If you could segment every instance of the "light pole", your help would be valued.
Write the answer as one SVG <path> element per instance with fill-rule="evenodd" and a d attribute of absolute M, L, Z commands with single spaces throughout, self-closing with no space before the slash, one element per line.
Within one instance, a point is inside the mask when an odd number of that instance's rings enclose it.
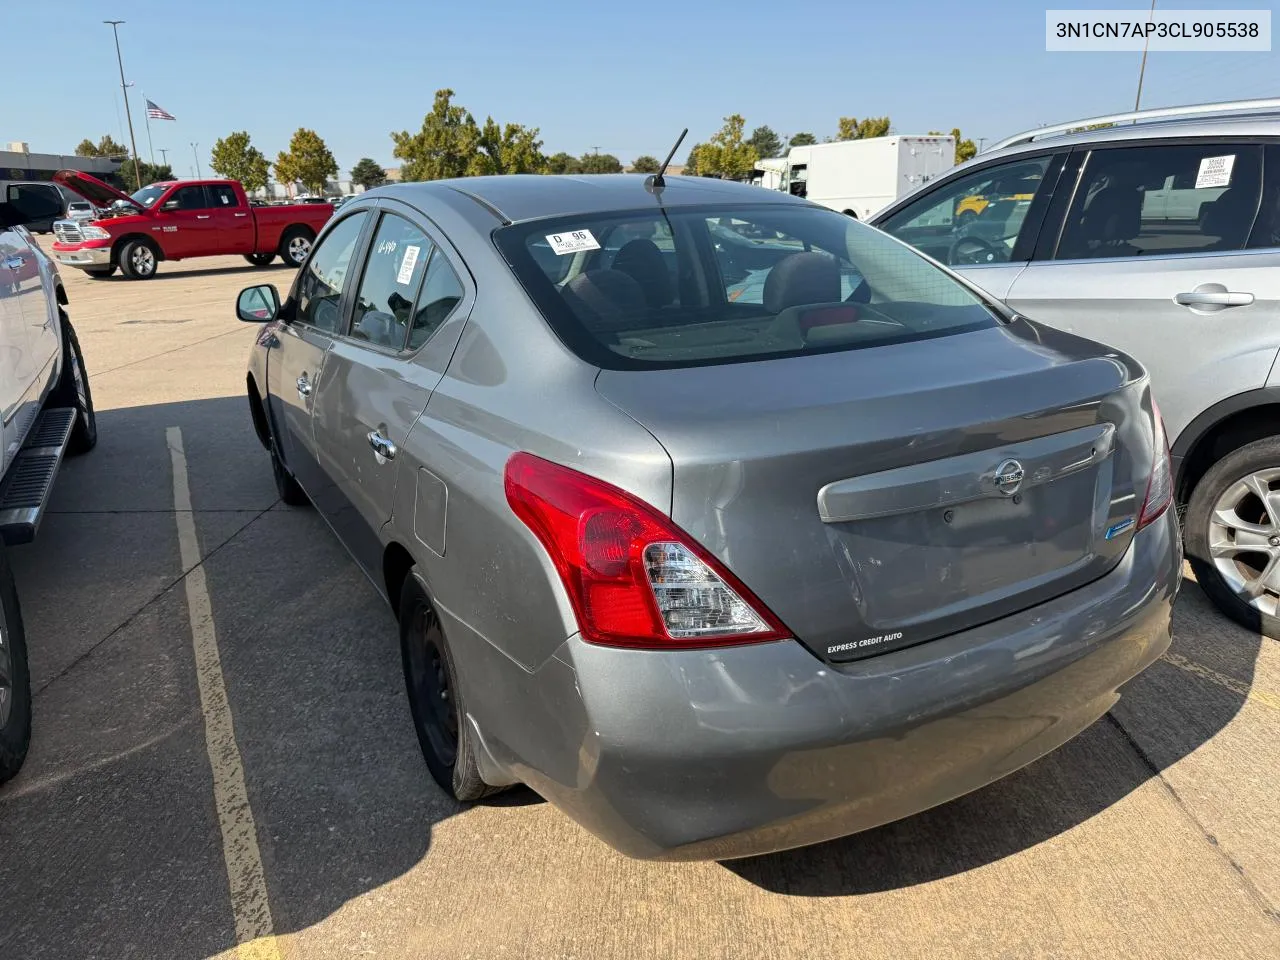
<path fill-rule="evenodd" d="M 123 69 L 122 59 L 118 37 L 118 26 L 126 22 L 122 20 L 102 21 L 113 27 L 113 34 L 115 42 L 122 92 L 124 99 L 132 152 L 138 189 L 143 186 L 141 179 L 140 163 L 138 155 L 127 95 L 127 86 Z"/>
<path fill-rule="evenodd" d="M 1144 48 L 1141 63 L 1134 108 L 1135 112 L 1140 110 L 1140 106 L 1141 96 L 1149 43 L 1149 33 L 1144 39 Z M 1148 23 L 1152 19 L 1157 0 L 1152 0 Z"/>
<path fill-rule="evenodd" d="M 198 157 L 198 152 L 197 152 L 199 144 L 196 142 L 191 142 L 191 146 L 193 151 L 193 156 L 195 160 L 195 164 L 197 173 L 197 179 L 202 179 L 202 174 Z"/>

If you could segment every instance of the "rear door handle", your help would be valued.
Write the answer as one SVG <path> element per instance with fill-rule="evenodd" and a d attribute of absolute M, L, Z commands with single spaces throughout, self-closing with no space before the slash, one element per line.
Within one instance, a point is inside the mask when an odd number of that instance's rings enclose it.
<path fill-rule="evenodd" d="M 308 397 L 312 394 L 313 389 L 305 373 L 296 380 L 296 385 L 299 396 L 304 398 Z"/>
<path fill-rule="evenodd" d="M 1255 300 L 1254 294 L 1247 292 L 1235 292 L 1227 290 L 1223 285 L 1214 283 L 1201 285 L 1189 292 L 1176 293 L 1173 300 L 1180 305 L 1205 309 L 1212 311 L 1219 310 L 1229 307 L 1251 305 Z"/>
<path fill-rule="evenodd" d="M 210 219 L 211 215 L 196 215 L 196 219 Z"/>
<path fill-rule="evenodd" d="M 393 460 L 397 453 L 397 448 L 395 444 L 375 430 L 366 435 L 371 447 L 379 458 L 387 460 Z"/>
<path fill-rule="evenodd" d="M 238 218 L 242 218 L 248 216 L 248 214 L 244 212 L 238 212 L 240 213 L 235 213 L 234 216 Z"/>

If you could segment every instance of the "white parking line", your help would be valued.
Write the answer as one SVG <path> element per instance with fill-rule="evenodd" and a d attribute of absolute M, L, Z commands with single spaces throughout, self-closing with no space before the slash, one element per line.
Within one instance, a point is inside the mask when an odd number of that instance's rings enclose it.
<path fill-rule="evenodd" d="M 219 822 L 240 960 L 281 960 L 281 953 L 275 936 L 254 818 L 248 799 L 241 756 L 237 746 L 216 637 L 205 573 L 201 561 L 190 496 L 187 465 L 181 429 L 169 426 L 165 436 L 171 453 L 175 511 L 180 550 L 195 658 L 195 665 Z"/>

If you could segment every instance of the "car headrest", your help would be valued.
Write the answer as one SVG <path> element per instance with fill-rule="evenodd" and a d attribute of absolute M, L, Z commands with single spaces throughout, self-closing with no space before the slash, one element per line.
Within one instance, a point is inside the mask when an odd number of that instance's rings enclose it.
<path fill-rule="evenodd" d="M 840 269 L 836 259 L 828 255 L 811 252 L 800 252 L 788 256 L 778 262 L 769 272 L 764 285 L 762 298 L 765 309 L 772 313 L 779 313 L 789 307 L 805 304 L 838 303 L 841 299 Z"/>
<path fill-rule="evenodd" d="M 1080 233 L 1086 239 L 1103 243 L 1122 242 L 1134 239 L 1140 234 L 1143 199 L 1143 193 L 1136 188 L 1118 187 L 1105 187 L 1091 198 L 1081 220 Z"/>
<path fill-rule="evenodd" d="M 1203 206 L 1201 214 L 1201 231 L 1204 235 L 1217 238 L 1224 243 L 1231 245 L 1243 245 L 1246 238 L 1241 234 L 1249 228 L 1252 218 L 1247 207 L 1249 197 L 1246 193 L 1235 188 L 1228 188 L 1216 200 L 1208 202 Z"/>
<path fill-rule="evenodd" d="M 626 273 L 640 285 L 650 307 L 668 306 L 674 299 L 674 287 L 669 270 L 660 250 L 654 242 L 646 238 L 636 238 L 622 246 L 613 260 L 612 269 Z"/>
<path fill-rule="evenodd" d="M 639 283 L 629 275 L 619 270 L 604 269 L 588 271 L 577 276 L 564 285 L 563 293 L 572 306 L 581 307 L 577 312 L 588 327 L 598 330 L 625 329 L 646 312 L 647 306 L 644 292 Z"/>

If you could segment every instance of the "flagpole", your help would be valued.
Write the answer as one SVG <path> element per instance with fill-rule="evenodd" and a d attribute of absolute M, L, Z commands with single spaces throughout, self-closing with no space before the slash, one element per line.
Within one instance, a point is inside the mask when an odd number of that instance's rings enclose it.
<path fill-rule="evenodd" d="M 151 133 L 149 124 L 150 116 L 150 102 L 145 96 L 144 91 L 144 103 L 149 150 L 152 167 L 155 167 L 154 154 L 154 148 L 152 142 Z"/>

